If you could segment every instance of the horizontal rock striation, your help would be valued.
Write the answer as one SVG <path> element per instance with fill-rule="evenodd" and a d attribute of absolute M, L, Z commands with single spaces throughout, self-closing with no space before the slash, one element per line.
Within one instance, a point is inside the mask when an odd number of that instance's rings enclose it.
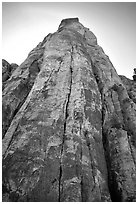
<path fill-rule="evenodd" d="M 130 96 L 129 89 L 124 82 L 118 75 L 108 57 L 97 43 L 95 35 L 81 24 L 78 18 L 62 20 L 57 32 L 50 34 L 34 49 L 29 54 L 27 58 L 12 74 L 8 80 L 3 92 L 3 201 L 18 202 L 86 202 L 135 201 L 135 140 L 136 131 L 135 124 L 135 102 L 134 98 Z"/>

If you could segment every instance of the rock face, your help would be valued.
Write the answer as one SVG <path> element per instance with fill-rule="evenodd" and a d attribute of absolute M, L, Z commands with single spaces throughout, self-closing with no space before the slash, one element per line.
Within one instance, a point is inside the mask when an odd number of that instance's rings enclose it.
<path fill-rule="evenodd" d="M 2 82 L 3 90 L 6 85 L 7 81 L 10 77 L 13 72 L 18 66 L 18 65 L 14 63 L 10 64 L 6 61 L 7 60 L 2 59 Z"/>
<path fill-rule="evenodd" d="M 120 75 L 119 75 L 123 83 L 126 88 L 130 99 L 132 99 L 135 104 L 136 102 L 136 80 L 132 80 L 127 78 L 127 77 Z"/>
<path fill-rule="evenodd" d="M 6 60 L 2 59 L 2 82 L 6 81 L 10 76 L 11 70 L 11 66 L 10 65 Z"/>
<path fill-rule="evenodd" d="M 6 60 L 2 59 L 2 82 L 4 82 L 9 79 L 14 70 L 19 66 L 15 63 L 9 64 Z"/>
<path fill-rule="evenodd" d="M 50 34 L 34 49 L 29 54 L 27 58 L 12 74 L 8 80 L 3 92 L 3 201 L 20 202 L 67 202 L 88 202 L 129 201 L 135 201 L 135 140 L 136 133 L 135 122 L 135 102 L 134 97 L 131 97 L 130 91 L 123 77 L 119 77 L 108 57 L 97 43 L 95 35 L 81 24 L 77 18 L 62 20 L 57 32 Z"/>

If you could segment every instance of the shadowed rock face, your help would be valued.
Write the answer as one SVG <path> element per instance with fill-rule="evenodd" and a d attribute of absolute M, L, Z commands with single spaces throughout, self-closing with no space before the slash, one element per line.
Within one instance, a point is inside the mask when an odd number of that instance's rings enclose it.
<path fill-rule="evenodd" d="M 2 59 L 2 82 L 4 82 L 9 79 L 12 73 L 18 66 L 16 63 L 9 64 L 6 60 Z"/>
<path fill-rule="evenodd" d="M 7 83 L 8 78 L 9 79 L 13 72 L 18 66 L 18 65 L 14 63 L 10 64 L 6 61 L 7 60 L 2 59 L 2 90 L 6 87 Z"/>
<path fill-rule="evenodd" d="M 127 77 L 120 75 L 119 76 L 121 79 L 126 88 L 130 99 L 132 99 L 135 104 L 136 102 L 136 81 L 129 79 Z"/>
<path fill-rule="evenodd" d="M 10 76 L 11 70 L 11 66 L 10 65 L 6 60 L 2 59 L 2 82 L 6 81 Z"/>
<path fill-rule="evenodd" d="M 34 49 L 29 54 L 27 58 L 12 74 L 3 92 L 3 201 L 20 202 L 51 202 L 89 202 L 128 201 L 135 201 L 135 137 L 136 133 L 135 122 L 135 102 L 130 95 L 125 83 L 121 80 L 108 57 L 97 43 L 95 35 L 81 24 L 77 18 L 73 19 L 66 19 L 62 21 L 57 32 L 50 34 Z"/>

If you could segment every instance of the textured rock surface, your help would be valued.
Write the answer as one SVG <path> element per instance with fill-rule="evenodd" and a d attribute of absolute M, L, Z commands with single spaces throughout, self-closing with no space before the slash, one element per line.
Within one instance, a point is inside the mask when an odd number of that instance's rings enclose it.
<path fill-rule="evenodd" d="M 121 80 L 108 57 L 97 43 L 95 35 L 81 24 L 77 18 L 73 19 L 67 19 L 62 21 L 57 32 L 50 34 L 33 50 L 29 54 L 26 60 L 13 72 L 3 93 L 3 201 L 28 201 L 46 202 L 50 201 L 73 202 L 92 202 L 99 201 L 103 202 L 112 201 L 135 201 L 135 137 L 136 133 L 135 122 L 135 104 L 124 81 Z"/>
<path fill-rule="evenodd" d="M 7 81 L 10 77 L 13 72 L 18 66 L 18 65 L 14 63 L 10 64 L 6 61 L 7 60 L 2 59 L 2 89 L 4 89 L 7 84 Z"/>
<path fill-rule="evenodd" d="M 10 65 L 11 67 L 11 75 L 13 72 L 18 66 L 16 63 L 11 63 Z"/>
<path fill-rule="evenodd" d="M 2 82 L 6 81 L 10 76 L 11 70 L 11 66 L 10 65 L 6 60 L 2 59 Z"/>
<path fill-rule="evenodd" d="M 136 103 L 136 81 L 129 79 L 127 77 L 120 75 L 119 75 L 121 79 L 127 90 L 129 97 L 134 101 L 132 102 Z"/>

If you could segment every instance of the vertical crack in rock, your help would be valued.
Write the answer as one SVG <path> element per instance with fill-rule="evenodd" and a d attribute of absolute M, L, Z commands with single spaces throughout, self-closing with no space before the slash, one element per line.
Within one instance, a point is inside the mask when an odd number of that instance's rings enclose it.
<path fill-rule="evenodd" d="M 3 97 L 3 127 L 4 131 L 3 146 L 3 182 L 4 186 L 3 201 L 37 201 L 41 202 L 58 201 L 80 201 L 84 202 L 113 201 L 135 201 L 136 188 L 135 183 L 135 139 L 135 104 L 130 100 L 131 96 L 135 103 L 135 93 L 133 94 L 130 89 L 129 84 L 123 85 L 120 78 L 109 59 L 105 54 L 103 50 L 97 43 L 97 39 L 94 34 L 82 25 L 77 18 L 63 20 L 59 27 L 58 31 L 45 37 L 42 43 L 32 50 L 25 61 L 12 73 L 10 78 L 4 82 Z M 42 64 L 41 68 L 37 65 L 41 65 L 42 60 Z"/>
<path fill-rule="evenodd" d="M 86 143 L 89 151 L 89 155 L 91 164 L 92 176 L 93 176 L 94 186 L 92 192 L 96 186 L 95 176 L 95 172 L 93 160 L 91 152 L 90 143 L 88 133 L 89 132 L 85 131 L 84 135 L 86 139 Z"/>
<path fill-rule="evenodd" d="M 84 178 L 82 177 L 84 177 L 83 172 L 83 167 L 81 166 L 79 166 L 80 170 L 79 169 L 80 173 L 80 176 L 79 174 L 80 180 L 80 190 L 81 194 L 80 192 L 81 196 L 80 194 L 81 200 L 81 202 L 85 202 L 85 198 L 84 194 L 83 190 L 84 192 L 84 183 L 83 182 Z M 82 129 L 82 125 L 83 121 L 82 120 L 78 121 L 80 122 L 79 125 L 80 125 L 79 129 L 80 139 L 81 137 L 80 144 L 80 159 L 82 165 L 83 163 L 83 149 L 82 136 L 83 132 Z M 76 171 L 78 171 L 77 169 Z"/>
<path fill-rule="evenodd" d="M 93 64 L 92 59 L 91 61 L 91 65 L 95 79 L 97 84 L 98 88 L 101 98 L 102 105 L 101 109 L 102 119 L 101 117 L 102 121 L 102 142 L 103 140 L 103 130 L 104 116 L 104 107 L 103 109 L 104 105 L 103 106 L 104 99 L 103 94 L 102 89 L 103 91 L 103 85 L 101 89 L 101 86 L 102 82 L 100 81 L 100 77 L 96 74 L 94 65 Z M 99 186 L 100 194 L 101 194 L 100 184 Z M 104 153 L 105 153 L 105 149 L 103 144 Z M 108 173 L 108 168 L 107 171 Z"/>
<path fill-rule="evenodd" d="M 80 182 L 81 188 L 81 201 L 83 202 L 84 201 L 83 190 L 83 184 L 84 186 L 83 182 L 83 178 L 82 167 L 81 168 L 81 184 Z M 82 153 L 82 139 L 81 141 L 81 145 L 80 158 L 82 164 L 82 158 L 83 154 Z M 80 136 L 82 136 L 82 124 L 80 124 Z"/>
<path fill-rule="evenodd" d="M 103 134 L 102 132 L 103 138 L 103 142 L 105 153 L 106 160 L 107 164 L 108 174 L 109 188 L 111 196 L 111 198 L 113 202 L 126 201 L 133 200 L 135 196 L 134 195 L 134 191 L 132 190 L 127 189 L 127 186 L 125 187 L 124 185 L 129 185 L 126 183 L 133 182 L 133 176 L 134 172 L 133 161 L 135 165 L 132 148 L 128 134 L 128 132 L 123 130 L 125 123 L 124 114 L 122 114 L 123 116 L 123 124 L 120 123 L 121 118 L 119 116 L 119 120 L 116 119 L 114 115 L 109 115 L 108 122 L 106 120 L 106 125 L 104 124 L 103 125 L 102 130 L 103 128 Z M 129 160 L 130 163 L 132 163 L 128 170 L 127 167 L 122 169 L 121 162 L 123 158 L 124 156 L 124 160 Z M 105 115 L 105 109 L 104 98 L 103 96 L 102 105 L 102 117 L 103 123 L 104 123 Z M 113 99 L 112 92 L 108 91 L 111 93 L 111 101 L 115 109 L 115 105 Z M 122 176 L 126 177 L 125 180 L 126 184 L 123 184 Z M 121 106 L 124 104 L 121 104 L 119 97 L 118 99 L 119 104 L 122 109 L 125 109 Z M 111 114 L 115 114 L 117 118 L 118 112 L 117 113 L 114 109 L 114 113 L 109 113 Z M 116 151 L 116 158 L 112 159 L 115 155 L 114 151 Z M 106 103 L 109 105 L 110 101 L 109 103 L 105 98 Z M 132 188 L 134 188 L 133 184 L 132 183 Z M 109 127 L 106 127 L 108 123 Z M 124 140 L 124 143 L 120 142 Z M 117 92 L 117 94 L 121 94 L 119 93 Z M 114 116 L 114 118 L 110 119 Z M 121 155 L 117 154 L 122 154 L 122 157 Z M 114 148 L 113 146 L 114 143 Z M 125 151 L 124 149 L 125 146 Z"/>
<path fill-rule="evenodd" d="M 72 86 L 72 81 L 73 67 L 72 68 L 73 64 L 72 66 L 73 60 L 73 46 L 72 46 L 71 50 L 70 54 L 71 52 L 71 56 L 70 69 L 70 78 L 69 87 L 69 91 L 67 96 L 67 100 L 65 101 L 64 110 L 65 114 L 65 118 L 63 130 L 63 137 L 61 149 L 61 157 L 59 175 L 59 200 L 58 200 L 60 203 L 61 199 L 61 195 L 63 190 L 63 187 L 61 183 L 62 177 L 62 159 L 64 147 L 64 143 L 66 135 L 66 131 L 67 119 L 69 115 L 68 111 L 68 107 L 69 105 L 71 92 Z"/>
<path fill-rule="evenodd" d="M 123 124 L 121 121 L 121 115 L 117 115 L 119 114 L 118 110 L 116 110 L 116 104 L 114 104 L 112 93 L 110 86 L 110 84 L 108 88 L 107 84 L 104 85 L 99 75 L 99 71 L 98 68 L 92 65 L 93 70 L 96 81 L 101 95 L 102 105 L 102 136 L 103 144 L 107 166 L 108 174 L 108 184 L 111 197 L 112 201 L 124 201 L 135 200 L 134 195 L 135 194 L 134 190 L 130 190 L 126 187 L 123 185 L 128 185 L 127 183 L 133 182 L 132 183 L 132 188 L 135 189 L 135 185 L 133 181 L 134 180 L 134 176 L 133 176 L 135 169 L 135 163 L 134 154 L 128 133 L 128 130 L 127 132 L 123 130 L 125 124 L 126 127 L 126 120 L 127 116 L 124 115 L 126 110 L 124 110 L 124 103 L 122 103 L 121 95 L 125 95 L 122 97 L 126 97 L 127 93 L 125 89 L 122 90 L 118 89 L 115 90 L 118 96 L 117 102 L 123 112 L 122 116 L 123 118 Z M 123 168 L 122 169 L 121 158 L 122 160 L 124 156 L 124 160 L 129 160 L 130 163 L 132 163 L 132 166 L 127 169 L 129 167 Z M 107 108 L 107 112 L 108 110 L 109 107 L 113 112 L 108 112 L 108 120 L 107 117 L 105 122 L 106 109 Z M 109 102 L 106 98 L 107 93 L 110 93 L 110 97 Z M 113 87 L 118 87 L 117 85 L 113 83 Z M 126 180 L 124 181 L 122 180 L 123 175 L 124 176 Z M 116 153 L 116 159 L 115 157 L 114 159 L 115 155 L 114 151 L 118 151 Z M 128 126 L 124 129 L 129 130 Z M 105 106 L 107 102 L 108 107 L 105 107 Z M 113 118 L 114 115 L 114 117 L 116 116 L 116 118 Z M 116 119 L 119 116 L 118 120 Z M 111 146 L 114 144 L 114 147 Z M 134 116 L 130 116 L 131 118 Z M 133 122 L 131 122 L 132 124 L 133 126 Z M 124 141 L 124 145 L 123 143 L 122 141 Z M 126 148 L 124 151 L 124 147 Z M 122 157 L 121 155 L 117 154 L 122 154 Z M 113 160 L 112 162 L 112 158 L 114 158 Z M 112 106 L 113 103 L 113 108 Z"/>
<path fill-rule="evenodd" d="M 131 144 L 131 139 L 129 135 L 127 134 L 128 141 L 131 153 L 133 160 L 133 161 L 136 167 L 136 154 L 135 156 L 136 152 L 134 152 L 134 148 L 132 142 Z"/>

